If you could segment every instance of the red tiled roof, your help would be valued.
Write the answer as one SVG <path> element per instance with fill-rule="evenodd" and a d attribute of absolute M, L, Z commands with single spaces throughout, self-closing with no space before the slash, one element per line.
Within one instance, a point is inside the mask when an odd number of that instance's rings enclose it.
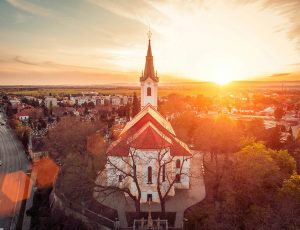
<path fill-rule="evenodd" d="M 171 139 L 169 138 L 163 133 L 159 130 L 150 122 L 149 122 L 143 126 L 137 133 L 132 136 L 132 140 L 130 146 L 135 148 L 138 149 L 160 149 L 168 147 L 172 144 Z"/>
<path fill-rule="evenodd" d="M 31 116 L 29 115 L 31 111 L 23 110 L 16 114 L 17 117 L 27 116 Z"/>
<path fill-rule="evenodd" d="M 149 104 L 143 108 L 132 120 L 128 122 L 124 128 L 121 133 L 121 135 L 126 132 L 128 132 L 132 128 L 131 132 L 133 132 L 137 129 L 141 128 L 146 122 L 150 121 L 154 124 L 158 126 L 159 126 L 167 131 L 172 134 L 175 135 L 175 133 L 169 121 L 168 121 L 151 105 Z"/>
<path fill-rule="evenodd" d="M 113 142 L 107 150 L 107 154 L 113 156 L 128 156 L 130 147 L 137 149 L 161 149 L 169 147 L 172 156 L 188 156 L 191 154 L 189 149 L 187 145 L 179 140 L 175 135 L 174 131 L 172 132 L 164 127 L 156 118 L 149 114 L 152 108 L 151 106 L 147 106 L 146 113 L 142 110 L 140 113 L 145 113 L 143 116 L 136 115 L 141 118 L 135 121 L 126 128 L 126 126 L 120 135 L 118 140 Z"/>
<path fill-rule="evenodd" d="M 107 154 L 111 156 L 128 156 L 129 152 L 129 148 L 130 146 L 126 143 L 126 139 L 125 138 L 121 138 L 117 140 L 111 143 L 111 144 L 107 150 Z"/>

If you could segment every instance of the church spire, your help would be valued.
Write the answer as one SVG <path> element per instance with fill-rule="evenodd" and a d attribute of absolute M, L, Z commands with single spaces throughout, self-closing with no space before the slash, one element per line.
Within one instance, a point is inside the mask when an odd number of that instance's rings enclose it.
<path fill-rule="evenodd" d="M 153 60 L 151 45 L 151 36 L 152 34 L 149 28 L 148 37 L 148 48 L 147 52 L 146 61 L 145 65 L 144 74 L 140 79 L 141 82 L 146 80 L 147 78 L 151 78 L 153 81 L 158 82 L 158 77 L 156 76 L 155 75 Z"/>
<path fill-rule="evenodd" d="M 151 45 L 151 41 L 149 38 L 148 42 L 148 46 L 147 55 L 146 57 L 152 57 L 153 58 L 152 54 Z"/>
<path fill-rule="evenodd" d="M 148 47 L 145 65 L 144 71 L 142 72 L 142 76 L 140 77 L 141 91 L 141 108 L 143 108 L 149 104 L 153 106 L 156 110 L 157 108 L 157 95 L 159 78 L 157 76 L 157 71 L 155 74 L 154 68 L 152 52 L 151 45 L 151 32 L 149 28 L 148 37 Z"/>

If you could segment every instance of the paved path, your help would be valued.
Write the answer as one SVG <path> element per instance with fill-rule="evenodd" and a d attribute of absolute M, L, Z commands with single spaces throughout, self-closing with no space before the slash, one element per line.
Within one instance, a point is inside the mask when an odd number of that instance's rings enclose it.
<path fill-rule="evenodd" d="M 13 134 L 12 130 L 5 125 L 0 125 L 0 159 L 2 162 L 2 166 L 0 166 L 0 228 L 9 229 L 15 229 L 16 224 L 18 219 L 18 215 L 21 201 L 24 195 L 25 179 L 24 181 L 25 176 L 19 176 L 24 174 L 28 168 L 29 162 L 27 159 L 22 145 Z M 0 123 L 5 123 L 3 113 L 0 112 Z"/>

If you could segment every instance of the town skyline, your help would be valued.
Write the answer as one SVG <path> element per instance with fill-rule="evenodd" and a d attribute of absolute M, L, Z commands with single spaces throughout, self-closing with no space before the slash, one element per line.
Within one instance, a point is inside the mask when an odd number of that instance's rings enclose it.
<path fill-rule="evenodd" d="M 2 29 L 0 39 L 2 45 L 0 49 L 0 85 L 97 85 L 121 83 L 133 84 L 142 73 L 146 52 L 148 27 L 151 26 L 154 64 L 162 83 L 185 82 L 214 82 L 220 84 L 242 80 L 289 81 L 300 80 L 300 21 L 296 11 L 300 6 L 299 1 L 230 1 L 219 3 L 208 1 L 189 1 L 189 3 L 164 1 L 131 1 L 121 2 L 96 0 L 74 1 L 72 6 L 66 1 L 50 2 L 7 0 L 0 3 L 1 23 Z"/>

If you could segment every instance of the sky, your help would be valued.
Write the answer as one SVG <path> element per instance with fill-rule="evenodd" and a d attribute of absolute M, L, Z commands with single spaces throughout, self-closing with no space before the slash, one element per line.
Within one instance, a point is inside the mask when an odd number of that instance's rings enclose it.
<path fill-rule="evenodd" d="M 300 0 L 164 0 L 48 0 L 0 0 L 0 85 L 81 85 L 123 83 L 137 83 L 144 67 L 148 40 L 147 33 L 150 27 L 152 34 L 151 39 L 154 64 L 161 82 L 211 81 L 223 84 L 233 80 L 300 80 Z"/>

